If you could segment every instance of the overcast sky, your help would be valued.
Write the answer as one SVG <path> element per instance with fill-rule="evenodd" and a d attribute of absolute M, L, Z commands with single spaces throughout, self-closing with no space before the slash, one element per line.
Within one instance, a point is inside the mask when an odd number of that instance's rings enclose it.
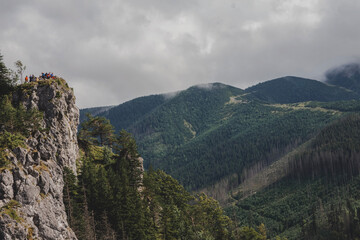
<path fill-rule="evenodd" d="M 75 90 L 77 104 L 80 108 L 107 105 L 114 105 L 140 96 L 177 91 L 200 83 L 219 82 L 243 88 L 278 77 L 289 75 L 319 79 L 328 68 L 359 60 L 360 54 L 360 0 L 354 0 L 160 0 L 18 0 L 0 0 L 0 50 L 8 67 L 14 67 L 13 63 L 19 59 L 27 66 L 27 74 L 39 74 L 43 71 L 50 71 L 66 79 Z"/>

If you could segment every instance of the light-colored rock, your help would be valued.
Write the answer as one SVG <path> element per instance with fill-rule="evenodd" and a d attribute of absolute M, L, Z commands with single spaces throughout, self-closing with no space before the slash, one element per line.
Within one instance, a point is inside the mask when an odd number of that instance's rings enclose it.
<path fill-rule="evenodd" d="M 36 84 L 25 92 L 16 92 L 13 96 L 13 102 L 23 104 L 26 109 L 35 108 L 44 113 L 44 119 L 40 124 L 44 130 L 34 132 L 26 141 L 26 146 L 17 148 L 9 153 L 12 169 L 0 172 L 0 239 L 26 239 L 31 235 L 33 239 L 76 239 L 75 235 L 69 226 L 63 201 L 63 168 L 68 167 L 76 173 L 76 161 L 78 157 L 77 128 L 79 121 L 79 110 L 75 105 L 75 98 L 72 90 L 63 84 L 56 81 L 49 81 Z M 20 204 L 15 210 L 20 219 L 13 219 L 1 209 L 8 204 L 11 200 L 15 200 Z"/>
<path fill-rule="evenodd" d="M 1 173 L 0 176 L 0 200 L 7 199 L 11 199 L 14 197 L 13 186 L 14 181 L 12 173 L 8 170 L 7 169 Z"/>

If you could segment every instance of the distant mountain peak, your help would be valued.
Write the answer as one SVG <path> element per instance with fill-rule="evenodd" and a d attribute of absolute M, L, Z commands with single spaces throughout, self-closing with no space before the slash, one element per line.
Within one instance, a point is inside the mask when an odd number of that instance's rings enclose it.
<path fill-rule="evenodd" d="M 259 99 L 264 101 L 276 103 L 291 103 L 311 101 L 320 101 L 324 102 L 345 100 L 356 99 L 359 97 L 357 93 L 350 92 L 337 86 L 330 86 L 321 82 L 315 80 L 303 78 L 292 76 L 287 76 L 260 83 L 245 90 L 245 91 L 253 95 Z"/>
<path fill-rule="evenodd" d="M 351 63 L 336 67 L 329 70 L 325 73 L 326 81 L 326 83 L 343 87 L 358 93 L 360 93 L 360 63 Z"/>
<path fill-rule="evenodd" d="M 343 77 L 350 78 L 359 77 L 360 75 L 360 63 L 350 63 L 337 67 L 333 68 L 327 71 L 325 74 L 327 81 L 330 81 L 337 77 Z"/>

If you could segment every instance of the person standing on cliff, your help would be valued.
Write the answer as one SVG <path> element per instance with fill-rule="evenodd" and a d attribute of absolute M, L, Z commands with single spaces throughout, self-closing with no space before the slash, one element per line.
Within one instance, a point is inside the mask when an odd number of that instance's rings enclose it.
<path fill-rule="evenodd" d="M 25 83 L 28 83 L 28 79 L 29 80 L 27 75 L 25 78 Z"/>

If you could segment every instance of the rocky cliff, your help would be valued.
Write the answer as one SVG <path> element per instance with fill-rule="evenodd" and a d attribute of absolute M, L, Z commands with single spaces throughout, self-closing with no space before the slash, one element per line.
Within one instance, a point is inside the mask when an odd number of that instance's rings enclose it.
<path fill-rule="evenodd" d="M 76 239 L 75 235 L 69 226 L 63 201 L 63 168 L 68 167 L 76 173 L 76 161 L 78 157 L 77 130 L 79 119 L 79 111 L 75 104 L 75 98 L 73 92 L 62 79 L 55 79 L 25 84 L 19 87 L 13 94 L 13 104 L 21 104 L 27 109 L 36 108 L 44 114 L 41 123 L 41 129 L 32 133 L 30 137 L 26 139 L 25 146 L 16 148 L 11 151 L 7 150 L 7 157 L 11 164 L 7 168 L 0 170 L 0 239 Z"/>

